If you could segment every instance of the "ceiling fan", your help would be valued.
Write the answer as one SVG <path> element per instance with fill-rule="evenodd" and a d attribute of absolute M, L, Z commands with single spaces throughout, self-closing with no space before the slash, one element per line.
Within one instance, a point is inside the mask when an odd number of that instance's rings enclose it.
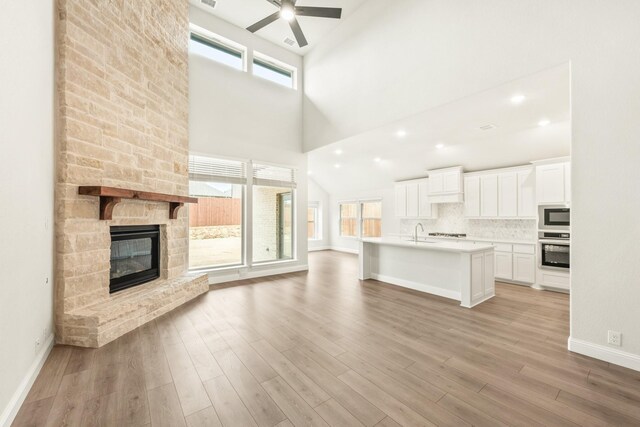
<path fill-rule="evenodd" d="M 247 28 L 252 34 L 280 18 L 288 21 L 299 46 L 302 47 L 309 45 L 295 16 L 303 16 L 340 19 L 342 12 L 341 8 L 316 7 L 304 6 L 296 6 L 297 0 L 265 0 L 280 9 L 278 11 L 255 23 Z"/>

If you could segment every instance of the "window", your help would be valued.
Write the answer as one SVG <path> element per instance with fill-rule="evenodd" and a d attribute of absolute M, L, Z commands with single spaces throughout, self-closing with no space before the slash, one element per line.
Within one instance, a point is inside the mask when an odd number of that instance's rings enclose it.
<path fill-rule="evenodd" d="M 307 211 L 307 232 L 309 240 L 322 240 L 320 225 L 320 207 L 318 202 L 310 202 Z"/>
<path fill-rule="evenodd" d="M 296 85 L 296 80 L 295 75 L 296 71 L 294 67 L 285 64 L 272 58 L 270 58 L 257 52 L 254 52 L 253 67 L 253 74 L 257 76 L 281 85 L 290 88 L 295 89 Z"/>
<path fill-rule="evenodd" d="M 189 162 L 190 190 L 191 197 L 198 197 L 198 203 L 189 206 L 189 268 L 194 269 L 214 268 L 244 264 L 243 249 L 244 218 L 243 214 L 244 196 L 246 180 L 246 164 L 242 162 L 224 160 L 195 156 L 190 156 Z"/>
<path fill-rule="evenodd" d="M 357 225 L 358 221 L 358 203 L 340 203 L 340 235 L 344 237 L 358 237 L 358 229 Z"/>
<path fill-rule="evenodd" d="M 253 164 L 253 198 L 252 202 L 253 222 L 252 226 L 253 244 L 252 260 L 255 263 L 294 259 L 294 192 L 296 185 L 294 169 L 284 167 L 260 164 Z"/>
<path fill-rule="evenodd" d="M 362 218 L 362 229 L 361 233 L 362 237 L 381 237 L 381 227 L 382 209 L 382 205 L 380 201 L 368 201 L 366 202 L 362 202 L 361 206 Z"/>
<path fill-rule="evenodd" d="M 246 49 L 238 44 L 226 40 L 208 31 L 192 25 L 189 44 L 189 52 L 193 53 L 232 67 L 238 70 L 246 70 L 244 56 Z"/>

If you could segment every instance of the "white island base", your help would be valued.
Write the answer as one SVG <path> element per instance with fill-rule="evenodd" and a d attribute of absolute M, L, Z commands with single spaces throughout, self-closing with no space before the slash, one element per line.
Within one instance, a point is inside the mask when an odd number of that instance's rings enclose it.
<path fill-rule="evenodd" d="M 475 244 L 470 242 L 424 241 L 414 242 L 388 238 L 373 238 L 360 240 L 359 263 L 359 280 L 372 279 L 459 301 L 461 306 L 470 308 L 495 296 L 494 257 L 494 247 L 488 244 Z"/>

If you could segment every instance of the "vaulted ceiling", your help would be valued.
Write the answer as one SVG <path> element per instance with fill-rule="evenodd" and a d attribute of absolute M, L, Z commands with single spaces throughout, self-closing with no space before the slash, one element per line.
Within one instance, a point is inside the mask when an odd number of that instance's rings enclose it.
<path fill-rule="evenodd" d="M 256 32 L 257 35 L 298 54 L 303 55 L 310 50 L 327 34 L 358 8 L 365 0 L 298 0 L 296 6 L 338 7 L 343 9 L 342 20 L 301 16 L 297 18 L 304 33 L 309 43 L 306 47 L 300 48 L 296 43 L 292 46 L 285 43 L 285 39 L 295 40 L 288 22 L 280 19 L 270 24 L 264 28 Z M 242 28 L 246 28 L 277 11 L 277 7 L 266 0 L 216 0 L 215 9 L 208 6 L 201 0 L 190 0 L 190 3 L 222 19 Z"/>

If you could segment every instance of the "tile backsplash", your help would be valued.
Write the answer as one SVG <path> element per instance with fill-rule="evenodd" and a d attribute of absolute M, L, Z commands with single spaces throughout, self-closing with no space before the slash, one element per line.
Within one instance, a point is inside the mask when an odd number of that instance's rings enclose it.
<path fill-rule="evenodd" d="M 410 235 L 414 232 L 414 228 L 417 222 L 422 223 L 425 229 L 425 234 L 431 232 L 460 233 L 465 233 L 470 237 L 481 238 L 507 240 L 517 240 L 534 241 L 537 237 L 537 227 L 536 220 L 532 220 L 474 219 L 469 219 L 464 217 L 464 204 L 460 203 L 438 204 L 439 215 L 437 219 L 409 220 L 401 220 L 400 231 L 401 235 Z"/>

